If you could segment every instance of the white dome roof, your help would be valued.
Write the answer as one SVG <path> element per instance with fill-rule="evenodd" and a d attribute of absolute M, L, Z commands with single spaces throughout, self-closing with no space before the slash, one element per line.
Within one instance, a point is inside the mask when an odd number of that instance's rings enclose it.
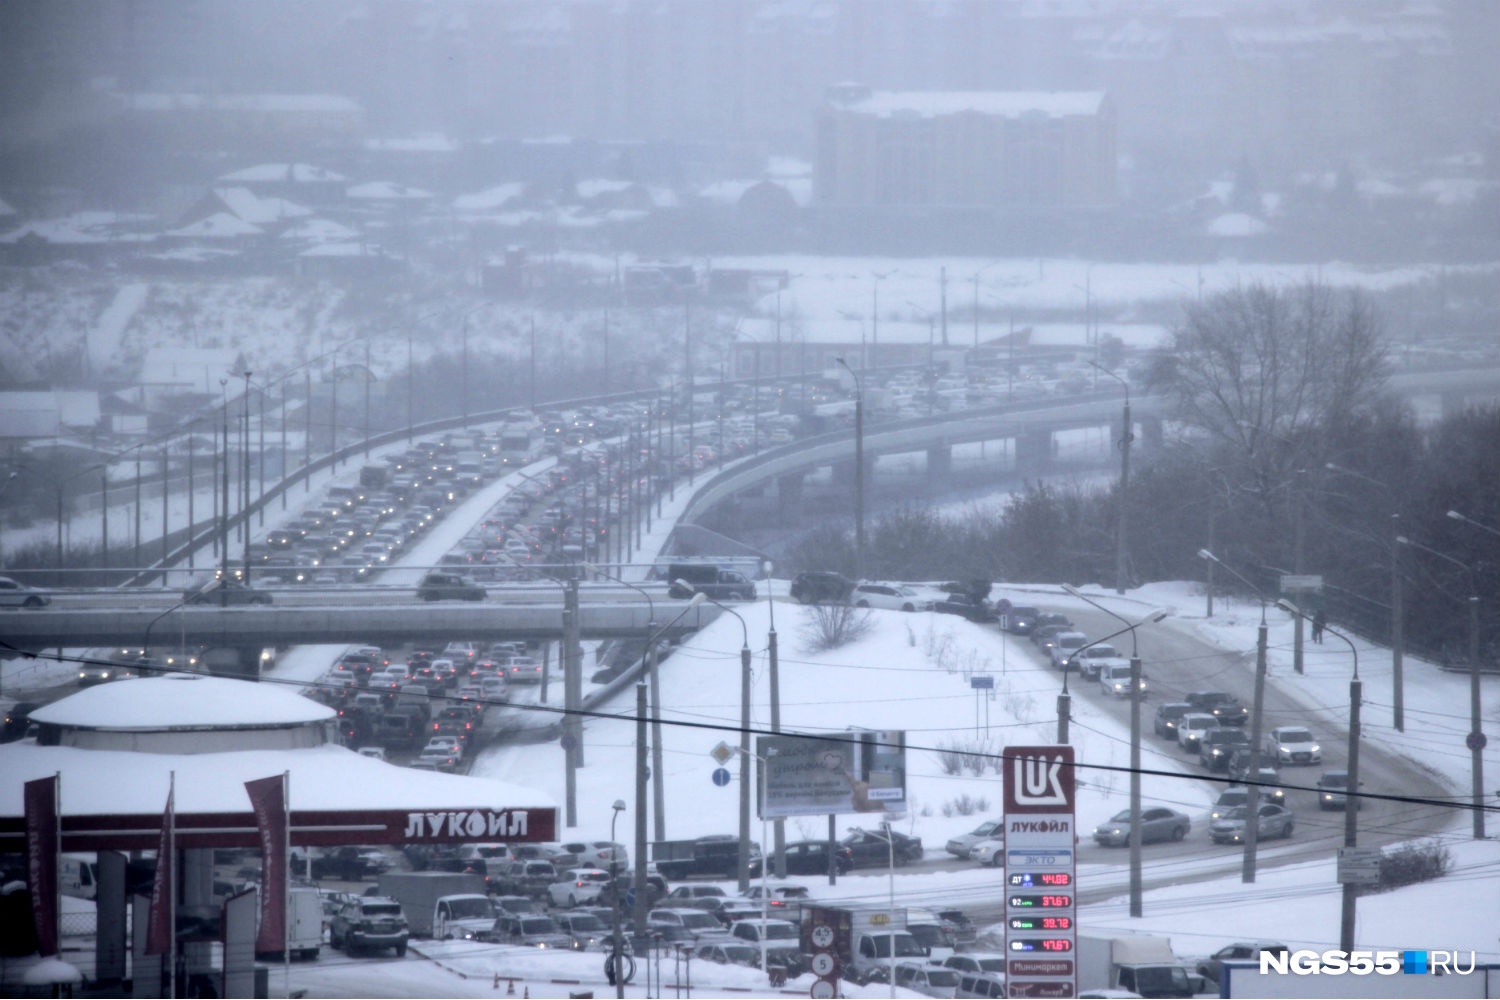
<path fill-rule="evenodd" d="M 180 729 L 275 728 L 306 725 L 335 717 L 334 710 L 281 686 L 198 674 L 175 673 L 159 677 L 117 682 L 91 687 L 33 711 L 30 718 L 39 723 L 82 729 L 162 731 Z"/>

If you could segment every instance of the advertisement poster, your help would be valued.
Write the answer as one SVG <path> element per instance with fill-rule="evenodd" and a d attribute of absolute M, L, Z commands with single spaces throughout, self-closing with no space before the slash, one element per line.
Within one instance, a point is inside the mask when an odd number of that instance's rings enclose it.
<path fill-rule="evenodd" d="M 758 786 L 764 789 L 760 812 L 763 818 L 826 814 L 899 812 L 904 810 L 906 772 L 904 731 L 854 731 L 837 736 L 819 737 L 772 736 L 759 738 L 756 748 L 760 766 L 766 769 Z"/>

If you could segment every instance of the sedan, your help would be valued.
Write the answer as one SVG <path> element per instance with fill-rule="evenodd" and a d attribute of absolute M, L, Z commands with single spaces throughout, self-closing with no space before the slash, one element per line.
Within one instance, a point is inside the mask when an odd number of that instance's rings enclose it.
<path fill-rule="evenodd" d="M 0 577 L 0 606 L 31 609 L 43 607 L 51 603 L 52 597 L 45 592 L 37 590 L 8 577 Z"/>
<path fill-rule="evenodd" d="M 1272 729 L 1266 736 L 1264 742 L 1264 751 L 1275 763 L 1308 765 L 1320 763 L 1322 759 L 1321 748 L 1309 729 L 1303 726 L 1282 726 Z"/>
<path fill-rule="evenodd" d="M 850 599 L 856 607 L 895 610 L 907 612 L 930 609 L 932 602 L 919 596 L 912 588 L 901 585 L 865 582 L 855 586 Z"/>
<path fill-rule="evenodd" d="M 190 588 L 185 591 L 183 603 L 190 605 L 271 605 L 273 600 L 271 594 L 257 590 L 249 585 L 236 580 L 226 578 Z"/>
<path fill-rule="evenodd" d="M 829 870 L 828 842 L 819 840 L 788 842 L 785 848 L 785 870 L 787 874 L 806 875 L 826 875 Z M 841 846 L 834 853 L 838 874 L 846 874 L 854 865 L 852 851 Z M 749 872 L 751 877 L 759 877 L 762 858 L 758 854 L 750 859 Z"/>
<path fill-rule="evenodd" d="M 1150 807 L 1141 810 L 1141 843 L 1164 840 L 1181 841 L 1191 829 L 1191 820 L 1186 814 L 1166 807 Z M 1093 836 L 1096 843 L 1106 846 L 1127 846 L 1132 839 L 1132 812 L 1127 808 L 1118 813 L 1107 822 L 1094 830 Z"/>
<path fill-rule="evenodd" d="M 1330 770 L 1324 772 L 1319 778 L 1316 784 L 1319 800 L 1320 810 L 1348 809 L 1349 773 L 1345 770 Z M 1360 800 L 1354 799 L 1354 807 L 1357 811 L 1361 806 Z"/>
<path fill-rule="evenodd" d="M 948 841 L 945 848 L 948 853 L 960 858 L 967 858 L 975 845 L 983 840 L 998 836 L 1003 836 L 1003 819 L 987 820 L 968 833 L 957 836 Z"/>
<path fill-rule="evenodd" d="M 571 909 L 598 899 L 610 884 L 610 877 L 607 871 L 599 869 L 570 869 L 561 873 L 559 880 L 549 885 L 547 891 L 551 904 L 558 907 L 566 906 Z"/>
<path fill-rule="evenodd" d="M 1291 811 L 1283 806 L 1267 803 L 1258 807 L 1257 839 L 1268 839 L 1272 837 L 1291 837 L 1294 827 L 1294 817 Z M 1224 815 L 1210 824 L 1210 837 L 1216 843 L 1241 843 L 1244 839 L 1247 827 L 1246 807 L 1229 808 Z"/>
<path fill-rule="evenodd" d="M 1003 866 L 1005 861 L 1005 842 L 1002 836 L 982 840 L 978 842 L 970 849 L 969 858 L 982 866 L 999 867 Z"/>
<path fill-rule="evenodd" d="M 874 832 L 854 828 L 839 844 L 849 851 L 854 867 L 902 865 L 922 860 L 924 850 L 921 840 L 889 829 Z"/>

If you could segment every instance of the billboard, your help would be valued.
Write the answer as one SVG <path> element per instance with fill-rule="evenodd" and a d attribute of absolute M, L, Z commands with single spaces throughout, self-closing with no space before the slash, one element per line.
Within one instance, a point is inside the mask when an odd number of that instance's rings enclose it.
<path fill-rule="evenodd" d="M 826 737 L 774 736 L 758 738 L 757 755 L 762 772 L 759 788 L 761 817 L 766 819 L 791 816 L 905 811 L 906 776 L 904 731 L 881 731 L 867 730 Z"/>

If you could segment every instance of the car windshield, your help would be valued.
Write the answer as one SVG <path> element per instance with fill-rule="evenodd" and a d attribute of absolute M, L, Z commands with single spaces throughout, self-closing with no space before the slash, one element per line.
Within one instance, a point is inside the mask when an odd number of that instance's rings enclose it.
<path fill-rule="evenodd" d="M 493 909 L 486 898 L 464 898 L 450 901 L 450 908 L 454 919 L 469 919 L 493 917 Z"/>
<path fill-rule="evenodd" d="M 1284 732 L 1281 737 L 1281 741 L 1287 744 L 1312 742 L 1312 737 L 1310 732 L 1305 730 Z"/>
<path fill-rule="evenodd" d="M 537 934 L 554 933 L 558 930 L 550 917 L 541 916 L 524 918 L 520 921 L 521 932 L 525 934 Z"/>
<path fill-rule="evenodd" d="M 694 913 L 681 913 L 681 925 L 686 928 L 695 930 L 710 929 L 717 929 L 722 926 L 716 918 L 705 911 L 695 911 Z"/>
<path fill-rule="evenodd" d="M 953 947 L 955 943 L 952 938 L 941 926 L 926 924 L 908 925 L 908 932 L 923 945 L 929 947 Z"/>
<path fill-rule="evenodd" d="M 1245 807 L 1241 805 L 1232 807 L 1224 811 L 1221 816 L 1221 819 L 1242 821 L 1245 817 Z"/>
<path fill-rule="evenodd" d="M 758 960 L 758 949 L 751 946 L 725 946 L 723 950 L 726 957 L 735 962 L 754 962 Z"/>
<path fill-rule="evenodd" d="M 764 936 L 769 940 L 783 940 L 800 938 L 798 928 L 790 924 L 766 924 L 764 932 Z"/>
<path fill-rule="evenodd" d="M 400 904 L 391 904 L 367 904 L 362 907 L 362 914 L 367 917 L 398 917 L 402 915 Z"/>
<path fill-rule="evenodd" d="M 1325 787 L 1342 788 L 1347 786 L 1348 782 L 1348 778 L 1347 774 L 1328 773 L 1321 778 L 1319 784 Z"/>
<path fill-rule="evenodd" d="M 894 940 L 896 957 L 925 957 L 924 950 L 914 937 L 907 933 L 896 932 L 895 934 L 872 934 L 870 939 L 874 947 L 876 957 L 889 958 L 891 954 L 890 949 L 890 943 Z"/>
<path fill-rule="evenodd" d="M 576 914 L 566 917 L 569 928 L 574 932 L 603 931 L 606 927 L 599 918 L 591 914 Z"/>
<path fill-rule="evenodd" d="M 1128 823 L 1132 817 L 1131 810 L 1127 809 L 1119 812 L 1110 818 L 1110 822 L 1115 823 Z"/>
<path fill-rule="evenodd" d="M 934 987 L 958 987 L 959 977 L 956 971 L 933 967 L 926 969 L 928 985 Z"/>

